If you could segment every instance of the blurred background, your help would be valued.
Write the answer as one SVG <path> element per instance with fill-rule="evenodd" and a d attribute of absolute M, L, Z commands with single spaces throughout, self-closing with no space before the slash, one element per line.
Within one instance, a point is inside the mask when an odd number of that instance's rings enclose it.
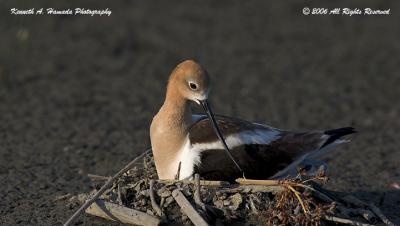
<path fill-rule="evenodd" d="M 74 194 L 91 191 L 91 184 L 86 174 L 112 175 L 137 155 L 149 147 L 149 124 L 163 102 L 168 76 L 176 65 L 186 59 L 196 59 L 210 72 L 213 82 L 211 97 L 215 112 L 268 124 L 275 127 L 293 130 L 326 129 L 353 125 L 359 132 L 350 143 L 342 146 L 325 158 L 330 166 L 328 188 L 348 192 L 379 206 L 390 219 L 400 223 L 400 192 L 392 185 L 400 182 L 399 120 L 400 112 L 400 41 L 399 1 L 220 1 L 97 1 L 3 1 L 0 5 L 0 191 L 0 225 L 54 225 L 63 223 L 78 207 L 54 201 L 56 196 L 68 193 Z M 76 16 L 36 15 L 22 16 L 10 15 L 10 8 L 28 9 L 50 7 L 61 9 L 70 8 L 111 9 L 111 16 Z M 390 16 L 303 16 L 302 9 L 306 7 L 334 7 L 391 9 Z M 92 225 L 108 225 L 110 223 L 84 215 L 77 224 Z"/>

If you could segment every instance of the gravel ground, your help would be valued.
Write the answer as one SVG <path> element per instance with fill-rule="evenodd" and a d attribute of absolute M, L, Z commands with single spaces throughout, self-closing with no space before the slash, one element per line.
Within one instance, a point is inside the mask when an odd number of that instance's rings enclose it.
<path fill-rule="evenodd" d="M 69 1 L 3 1 L 0 7 L 0 188 L 0 225 L 57 225 L 65 221 L 77 207 L 54 201 L 56 196 L 68 193 L 74 194 L 90 191 L 91 185 L 86 173 L 111 175 L 142 151 L 150 146 L 148 129 L 152 118 L 162 103 L 169 74 L 176 64 L 185 59 L 195 59 L 208 69 L 214 83 L 211 99 L 216 113 L 235 116 L 268 124 L 276 127 L 294 130 L 334 128 L 344 126 L 355 126 L 359 132 L 352 141 L 326 157 L 330 167 L 330 189 L 354 194 L 363 199 L 378 204 L 388 217 L 400 223 L 400 191 L 391 187 L 392 182 L 400 182 L 400 157 L 398 133 L 400 129 L 400 76 L 398 70 L 400 63 L 400 36 L 399 1 L 338 1 L 327 3 L 320 1 L 211 1 L 130 1 L 106 2 L 92 0 L 78 3 Z M 14 16 L 9 13 L 10 8 L 78 8 L 111 8 L 112 16 Z M 304 16 L 301 11 L 304 6 L 314 7 L 391 8 L 391 16 Z M 85 225 L 109 225 L 109 222 L 82 215 L 78 223 Z"/>

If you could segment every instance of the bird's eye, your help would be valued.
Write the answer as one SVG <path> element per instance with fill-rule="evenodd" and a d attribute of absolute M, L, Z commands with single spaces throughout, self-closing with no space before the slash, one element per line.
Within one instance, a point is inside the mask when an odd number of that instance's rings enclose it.
<path fill-rule="evenodd" d="M 197 85 L 195 83 L 189 82 L 189 86 L 192 90 L 196 90 L 197 89 Z"/>

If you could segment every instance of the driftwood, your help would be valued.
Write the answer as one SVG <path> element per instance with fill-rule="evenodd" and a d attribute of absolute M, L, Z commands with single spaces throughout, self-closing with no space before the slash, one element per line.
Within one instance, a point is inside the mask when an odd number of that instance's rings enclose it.
<path fill-rule="evenodd" d="M 179 189 L 175 189 L 172 193 L 172 195 L 175 200 L 181 208 L 182 210 L 189 218 L 195 226 L 207 226 L 209 225 L 194 208 Z"/>
<path fill-rule="evenodd" d="M 115 221 L 117 221 L 128 224 L 152 226 L 161 225 L 161 219 L 155 216 L 150 215 L 146 213 L 135 210 L 122 206 L 104 201 L 99 199 L 97 200 L 86 209 L 85 212 L 92 215 Z"/>
<path fill-rule="evenodd" d="M 114 181 L 120 177 L 121 175 L 125 173 L 133 167 L 136 163 L 137 162 L 146 155 L 151 152 L 150 148 L 130 162 L 122 169 L 116 174 L 112 177 L 107 180 L 107 181 L 92 198 L 88 200 L 64 223 L 64 226 L 69 226 L 73 223 L 75 219 L 77 219 L 82 212 L 83 212 L 93 203 L 112 185 Z"/>

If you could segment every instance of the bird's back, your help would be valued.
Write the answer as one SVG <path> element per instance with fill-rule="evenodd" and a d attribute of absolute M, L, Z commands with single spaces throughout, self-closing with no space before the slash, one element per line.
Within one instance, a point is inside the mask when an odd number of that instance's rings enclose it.
<path fill-rule="evenodd" d="M 284 131 L 264 125 L 224 116 L 216 116 L 217 123 L 233 156 L 245 173 L 246 177 L 254 179 L 266 179 L 272 176 L 285 176 L 296 167 L 296 165 L 308 157 L 315 157 L 326 148 L 338 141 L 340 137 L 354 132 L 353 128 L 344 128 L 326 131 L 294 132 Z M 228 156 L 211 126 L 209 119 L 204 117 L 199 117 L 198 121 L 193 124 L 189 131 L 189 138 L 192 148 L 200 152 L 200 162 L 195 168 L 195 172 L 199 172 L 203 178 L 215 180 L 226 180 L 231 181 L 242 176 L 241 173 Z"/>

